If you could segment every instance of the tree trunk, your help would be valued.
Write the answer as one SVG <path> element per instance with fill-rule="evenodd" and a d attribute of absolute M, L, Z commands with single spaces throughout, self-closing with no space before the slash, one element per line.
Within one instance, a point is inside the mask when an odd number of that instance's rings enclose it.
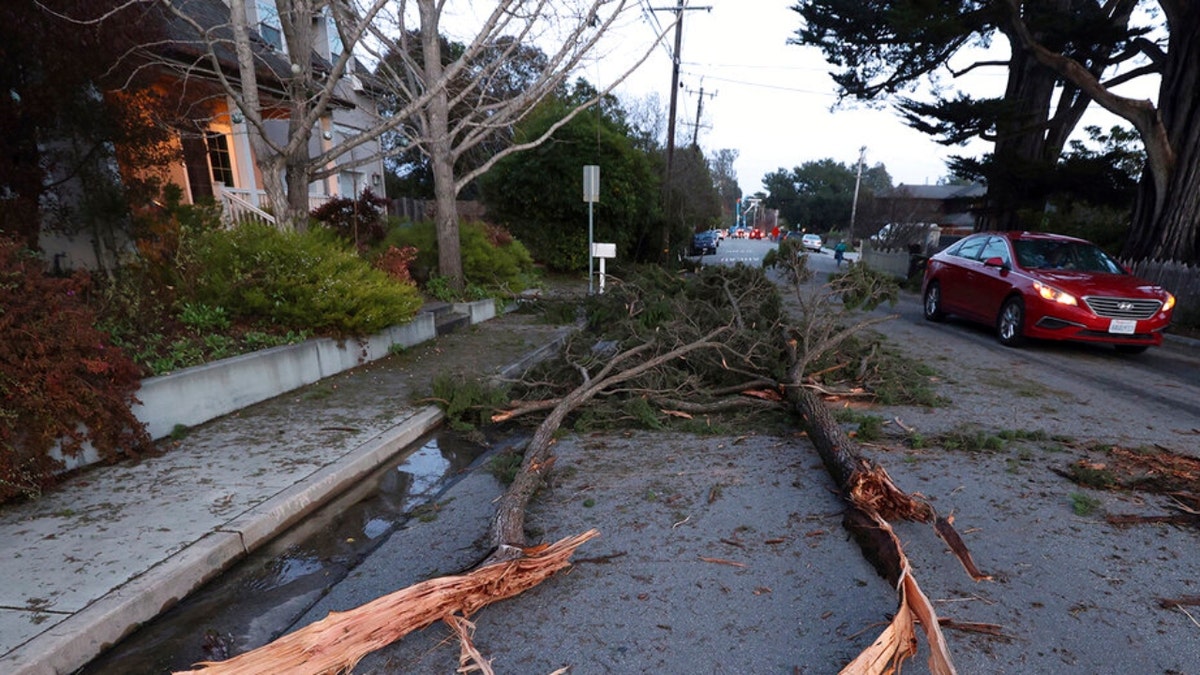
<path fill-rule="evenodd" d="M 1058 78 L 1054 72 L 1037 61 L 1032 54 L 1022 48 L 1017 38 L 1009 37 L 1012 53 L 1004 99 L 1011 107 L 997 122 L 997 136 L 993 151 L 993 165 L 988 169 L 986 206 L 977 228 L 982 231 L 999 231 L 1023 229 L 1022 214 L 1039 213 L 1045 208 L 1045 191 L 1040 187 L 1040 179 L 1061 153 L 1061 145 L 1056 148 L 1048 147 L 1046 129 L 1049 122 L 1051 104 Z"/>
<path fill-rule="evenodd" d="M 1130 259 L 1174 260 L 1188 263 L 1200 262 L 1200 237 L 1196 234 L 1200 226 L 1200 30 L 1200 6 L 1193 3 L 1179 3 L 1177 14 L 1171 14 L 1170 36 L 1158 99 L 1158 108 L 1174 158 L 1173 165 L 1157 172 L 1149 162 L 1141 182 L 1134 210 L 1133 224 L 1123 254 Z"/>
<path fill-rule="evenodd" d="M 453 289 L 462 290 L 465 285 L 462 266 L 456 204 L 457 191 L 455 184 L 454 166 L 449 127 L 449 110 L 448 95 L 445 87 L 441 87 L 430 99 L 428 105 L 428 128 L 426 132 L 429 137 L 428 152 L 433 175 L 436 213 L 435 225 L 437 234 L 439 273 L 448 279 Z M 444 78 L 439 31 L 439 9 L 432 0 L 419 0 L 419 6 L 425 82 L 439 82 Z"/>

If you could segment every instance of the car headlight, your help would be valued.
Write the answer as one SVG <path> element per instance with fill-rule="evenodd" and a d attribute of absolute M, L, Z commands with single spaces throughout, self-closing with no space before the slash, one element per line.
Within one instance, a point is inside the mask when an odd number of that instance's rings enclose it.
<path fill-rule="evenodd" d="M 1048 285 L 1035 281 L 1033 285 L 1036 292 L 1044 299 L 1066 305 L 1073 306 L 1077 306 L 1079 301 L 1072 295 Z"/>
<path fill-rule="evenodd" d="M 1165 312 L 1171 310 L 1175 305 L 1176 299 L 1174 295 L 1170 293 L 1166 293 L 1166 299 L 1164 303 L 1161 311 Z"/>

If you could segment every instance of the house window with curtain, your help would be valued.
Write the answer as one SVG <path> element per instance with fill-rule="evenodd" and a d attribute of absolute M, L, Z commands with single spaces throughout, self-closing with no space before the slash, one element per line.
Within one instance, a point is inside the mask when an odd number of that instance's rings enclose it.
<path fill-rule="evenodd" d="M 228 187 L 235 187 L 233 165 L 227 137 L 223 134 L 210 131 L 205 138 L 213 181 L 222 183 Z"/>

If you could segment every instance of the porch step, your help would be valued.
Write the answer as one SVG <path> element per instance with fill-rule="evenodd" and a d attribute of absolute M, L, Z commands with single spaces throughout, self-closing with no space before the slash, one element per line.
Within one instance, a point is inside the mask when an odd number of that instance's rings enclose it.
<path fill-rule="evenodd" d="M 420 308 L 422 313 L 430 313 L 434 315 L 436 335 L 440 336 L 453 332 L 463 327 L 470 325 L 470 314 L 454 311 L 452 303 L 440 302 L 428 302 Z"/>

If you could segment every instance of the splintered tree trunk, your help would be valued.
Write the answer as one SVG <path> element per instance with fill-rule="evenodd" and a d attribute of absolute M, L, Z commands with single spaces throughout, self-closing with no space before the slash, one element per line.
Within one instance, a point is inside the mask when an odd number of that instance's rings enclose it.
<path fill-rule="evenodd" d="M 892 518 L 935 523 L 936 531 L 950 547 L 974 580 L 990 578 L 977 570 L 966 548 L 948 520 L 937 516 L 927 503 L 913 498 L 895 486 L 883 468 L 859 456 L 854 443 L 833 418 L 823 401 L 812 391 L 801 385 L 802 365 L 793 365 L 787 397 L 795 412 L 805 420 L 809 437 L 849 505 L 842 524 L 855 538 L 865 556 L 882 576 L 899 592 L 899 606 L 893 620 L 879 637 L 841 672 L 845 675 L 880 675 L 899 671 L 903 661 L 917 654 L 916 625 L 920 625 L 930 649 L 929 668 L 936 675 L 950 675 L 956 672 L 933 605 L 920 589 L 898 539 L 887 520 Z"/>

